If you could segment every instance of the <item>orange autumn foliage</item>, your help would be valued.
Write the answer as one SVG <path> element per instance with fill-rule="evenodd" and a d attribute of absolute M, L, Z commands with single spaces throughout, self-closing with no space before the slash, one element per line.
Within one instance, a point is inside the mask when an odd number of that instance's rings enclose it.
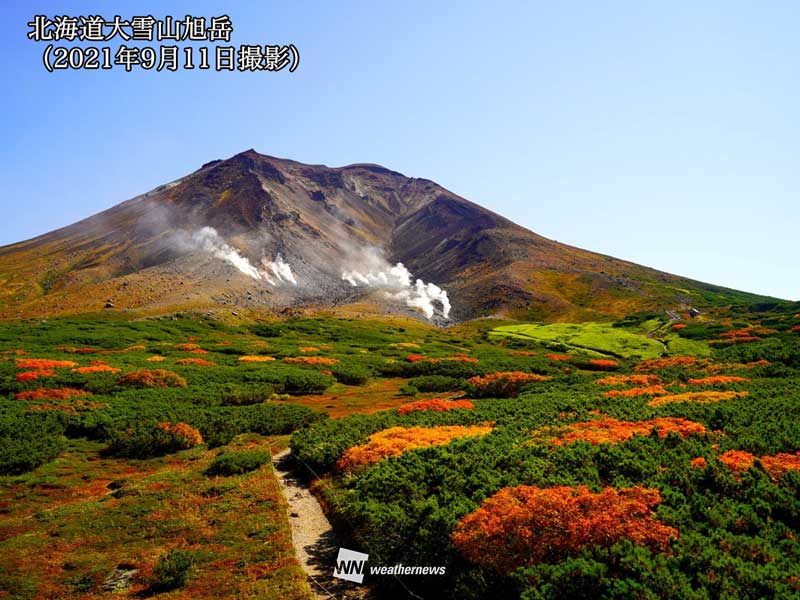
<path fill-rule="evenodd" d="M 542 488 L 521 485 L 503 489 L 483 502 L 480 508 L 462 518 L 451 535 L 451 539 L 460 553 L 473 563 L 505 573 L 544 562 L 556 562 L 576 553 L 585 547 L 609 547 L 624 537 L 657 553 L 668 550 L 671 538 L 678 538 L 678 531 L 657 521 L 653 516 L 653 508 L 662 501 L 658 489 L 636 487 L 619 489 L 607 487 L 599 493 L 592 493 L 586 486 Z"/>
<path fill-rule="evenodd" d="M 406 427 L 394 427 L 372 434 L 366 443 L 346 450 L 337 463 L 337 467 L 343 471 L 350 471 L 358 467 L 374 463 L 391 456 L 398 456 L 407 451 L 415 449 L 448 444 L 455 439 L 467 437 L 486 435 L 492 430 L 492 426 L 484 425 L 470 426 Z"/>
<path fill-rule="evenodd" d="M 750 370 L 762 366 L 767 366 L 771 364 L 769 360 L 760 360 L 747 363 L 718 363 L 707 366 L 704 370 L 706 372 L 713 373 L 717 373 L 721 371 L 732 370 Z"/>
<path fill-rule="evenodd" d="M 697 457 L 693 459 L 692 459 L 690 463 L 691 467 L 696 468 L 704 468 L 707 466 L 707 462 L 705 458 L 703 457 Z"/>
<path fill-rule="evenodd" d="M 193 343 L 182 343 L 180 344 L 176 344 L 175 347 L 176 349 L 186 351 L 190 351 L 200 349 L 200 345 Z"/>
<path fill-rule="evenodd" d="M 800 470 L 800 451 L 794 454 L 780 453 L 773 456 L 763 456 L 758 459 L 761 463 L 765 471 L 774 479 L 779 479 L 787 472 L 791 470 Z M 755 463 L 757 457 L 748 452 L 737 450 L 730 450 L 719 456 L 718 459 L 729 468 L 735 472 L 741 472 L 750 469 Z"/>
<path fill-rule="evenodd" d="M 161 362 L 167 359 L 166 358 L 165 356 L 155 355 L 156 356 L 152 356 L 147 359 L 145 359 L 149 362 Z"/>
<path fill-rule="evenodd" d="M 143 388 L 157 388 L 180 387 L 185 387 L 187 383 L 186 379 L 171 371 L 160 369 L 151 370 L 147 369 L 143 369 L 126 374 L 117 381 L 119 385 Z"/>
<path fill-rule="evenodd" d="M 38 359 L 19 359 L 15 362 L 17 367 L 23 369 L 42 369 L 47 370 L 57 368 L 64 368 L 77 366 L 76 362 L 64 360 Z"/>
<path fill-rule="evenodd" d="M 42 388 L 38 388 L 37 390 L 21 392 L 15 394 L 15 399 L 20 400 L 66 400 L 73 397 L 82 396 L 90 396 L 92 392 L 73 388 L 56 388 L 52 389 Z"/>
<path fill-rule="evenodd" d="M 568 354 L 556 354 L 550 353 L 552 354 L 546 354 L 546 358 L 547 358 L 554 361 L 567 361 L 572 359 L 572 356 Z"/>
<path fill-rule="evenodd" d="M 313 346 L 301 346 L 297 349 L 301 352 L 318 352 L 321 350 L 317 347 Z"/>
<path fill-rule="evenodd" d="M 674 394 L 655 398 L 648 403 L 649 406 L 654 407 L 670 403 L 681 402 L 710 403 L 729 400 L 748 395 L 748 392 L 744 391 L 739 392 L 735 391 L 702 391 L 700 392 L 689 392 L 678 394 Z"/>
<path fill-rule="evenodd" d="M 299 357 L 287 357 L 283 359 L 283 362 L 287 364 L 323 365 L 329 366 L 340 363 L 338 359 L 318 356 L 303 356 Z"/>
<path fill-rule="evenodd" d="M 72 372 L 83 374 L 101 373 L 104 372 L 113 373 L 117 373 L 121 371 L 121 369 L 112 367 L 108 365 L 104 364 L 96 364 L 96 365 L 80 367 L 71 369 L 71 373 Z"/>
<path fill-rule="evenodd" d="M 800 325 L 794 325 L 790 330 L 790 332 L 800 332 Z"/>
<path fill-rule="evenodd" d="M 433 363 L 449 362 L 470 363 L 475 363 L 479 362 L 479 359 L 475 357 L 470 357 L 463 354 L 457 354 L 450 357 L 438 358 L 434 358 L 428 359 L 428 362 Z"/>
<path fill-rule="evenodd" d="M 421 400 L 400 406 L 396 411 L 400 414 L 406 414 L 418 411 L 426 411 L 443 412 L 458 409 L 474 409 L 473 403 L 468 400 L 448 400 L 436 398 L 428 400 Z"/>
<path fill-rule="evenodd" d="M 411 354 L 406 357 L 407 362 L 417 362 L 425 360 L 425 358 L 423 355 L 415 354 Z"/>
<path fill-rule="evenodd" d="M 607 359 L 590 359 L 589 364 L 600 369 L 613 369 L 619 366 L 619 362 L 615 360 Z"/>
<path fill-rule="evenodd" d="M 269 362 L 277 360 L 273 356 L 259 355 L 244 355 L 239 358 L 240 362 L 250 363 L 263 362 Z"/>
<path fill-rule="evenodd" d="M 594 381 L 596 385 L 613 386 L 628 385 L 628 384 L 646 387 L 663 383 L 657 375 L 610 375 Z"/>
<path fill-rule="evenodd" d="M 662 385 L 654 385 L 656 386 L 640 387 L 622 390 L 617 389 L 609 390 L 603 394 L 607 397 L 623 397 L 628 398 L 632 397 L 649 396 L 665 395 L 669 393 Z"/>
<path fill-rule="evenodd" d="M 641 421 L 622 421 L 609 417 L 600 419 L 570 424 L 566 428 L 564 432 L 558 435 L 552 442 L 556 445 L 565 445 L 580 441 L 585 441 L 595 445 L 606 443 L 614 444 L 629 440 L 636 435 L 649 435 L 652 430 L 656 429 L 659 437 L 665 438 L 670 433 L 675 432 L 683 438 L 693 434 L 701 434 L 706 432 L 706 428 L 701 424 L 686 419 L 665 417 Z"/>
<path fill-rule="evenodd" d="M 690 378 L 689 380 L 689 384 L 698 386 L 709 385 L 721 385 L 733 383 L 742 383 L 750 381 L 750 379 L 745 377 L 717 375 L 698 379 Z"/>
<path fill-rule="evenodd" d="M 186 365 L 209 366 L 214 366 L 217 364 L 212 361 L 200 358 L 185 358 L 174 361 L 176 365 Z"/>
<path fill-rule="evenodd" d="M 476 376 L 466 380 L 471 388 L 471 393 L 478 397 L 496 397 L 501 398 L 516 397 L 519 393 L 522 387 L 530 383 L 545 381 L 550 379 L 550 377 L 536 374 L 527 373 L 520 371 L 513 371 L 509 372 L 497 372 L 482 376 Z"/>
<path fill-rule="evenodd" d="M 654 371 L 679 366 L 697 366 L 698 360 L 692 356 L 681 356 L 679 357 L 672 357 L 646 360 L 637 365 L 634 370 L 637 373 Z"/>
<path fill-rule="evenodd" d="M 74 414 L 85 411 L 102 409 L 108 407 L 108 403 L 86 401 L 88 400 L 73 400 L 68 403 L 53 403 L 49 402 L 41 404 L 34 404 L 25 409 L 24 413 L 35 412 L 60 412 L 70 414 Z"/>
<path fill-rule="evenodd" d="M 50 377 L 55 376 L 55 371 L 53 370 L 40 369 L 40 370 L 25 371 L 17 374 L 15 378 L 17 382 L 28 382 L 33 381 L 39 378 Z"/>
<path fill-rule="evenodd" d="M 163 430 L 178 440 L 183 448 L 187 449 L 203 443 L 203 439 L 201 433 L 195 428 L 183 422 L 178 422 L 173 425 L 169 422 L 165 422 L 158 425 L 159 429 Z"/>
<path fill-rule="evenodd" d="M 537 352 L 531 351 L 513 351 L 509 353 L 511 354 L 509 355 L 516 356 L 533 356 L 537 355 Z"/>
<path fill-rule="evenodd" d="M 687 325 L 682 323 L 678 323 L 676 324 L 675 324 L 670 328 L 674 331 L 678 331 L 683 329 L 686 328 Z"/>

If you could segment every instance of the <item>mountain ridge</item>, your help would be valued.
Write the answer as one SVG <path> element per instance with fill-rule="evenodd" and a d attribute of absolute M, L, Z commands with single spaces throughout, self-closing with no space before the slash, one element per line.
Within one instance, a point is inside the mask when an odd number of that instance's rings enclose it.
<path fill-rule="evenodd" d="M 210 160 L 194 172 L 65 227 L 0 248 L 0 318 L 39 317 L 95 311 L 112 304 L 115 309 L 165 311 L 184 306 L 231 308 L 237 306 L 277 310 L 289 307 L 336 307 L 370 300 L 383 312 L 413 312 L 422 301 L 413 294 L 436 294 L 437 285 L 449 292 L 454 321 L 493 314 L 534 320 L 611 319 L 642 309 L 684 309 L 689 306 L 772 299 L 699 282 L 550 240 L 452 192 L 430 180 L 410 177 L 377 164 L 359 163 L 338 167 L 315 165 L 264 155 L 250 149 L 226 159 Z M 409 289 L 393 281 L 388 287 L 377 282 L 354 287 L 341 279 L 345 270 L 383 277 L 399 261 L 413 274 Z M 279 268 L 290 268 L 295 284 L 287 279 L 269 283 Z M 436 322 L 446 322 L 443 304 L 435 299 Z M 415 291 L 413 281 L 417 277 L 436 286 Z M 236 255 L 256 270 L 236 270 Z M 203 228 L 212 228 L 216 237 L 196 239 Z"/>

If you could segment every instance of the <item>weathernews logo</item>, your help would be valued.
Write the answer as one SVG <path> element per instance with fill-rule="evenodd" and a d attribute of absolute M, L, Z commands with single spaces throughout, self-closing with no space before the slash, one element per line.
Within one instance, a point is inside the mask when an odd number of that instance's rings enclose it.
<path fill-rule="evenodd" d="M 340 548 L 338 554 L 333 576 L 345 580 L 361 584 L 367 570 L 368 554 L 350 550 L 345 548 Z M 408 566 L 399 564 L 388 566 L 376 566 L 370 567 L 368 572 L 372 575 L 446 575 L 446 566 Z"/>

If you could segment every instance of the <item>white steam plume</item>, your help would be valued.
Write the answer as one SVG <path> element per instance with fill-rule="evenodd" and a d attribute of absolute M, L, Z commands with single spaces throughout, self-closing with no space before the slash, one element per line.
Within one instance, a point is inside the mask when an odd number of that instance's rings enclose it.
<path fill-rule="evenodd" d="M 263 272 L 267 279 L 271 283 L 273 283 L 273 278 L 269 276 L 269 272 L 279 282 L 285 281 L 297 285 L 297 281 L 288 263 L 284 261 L 279 253 L 274 261 L 268 260 L 265 256 L 261 261 L 264 268 Z"/>
<path fill-rule="evenodd" d="M 288 264 L 278 255 L 274 261 L 262 258 L 263 269 L 258 269 L 236 249 L 227 244 L 213 227 L 204 227 L 192 234 L 191 239 L 197 247 L 230 264 L 243 273 L 256 280 L 263 281 L 273 285 L 285 282 L 297 285 L 297 281 Z"/>
<path fill-rule="evenodd" d="M 366 262 L 371 264 L 372 269 L 366 272 L 353 269 L 343 271 L 342 280 L 346 281 L 355 287 L 361 286 L 383 288 L 387 296 L 396 301 L 404 302 L 407 306 L 420 309 L 429 320 L 433 317 L 435 311 L 434 302 L 441 304 L 442 315 L 447 319 L 451 310 L 451 304 L 446 291 L 432 283 L 426 283 L 418 278 L 412 286 L 413 276 L 401 262 L 391 266 L 373 251 L 365 253 Z"/>

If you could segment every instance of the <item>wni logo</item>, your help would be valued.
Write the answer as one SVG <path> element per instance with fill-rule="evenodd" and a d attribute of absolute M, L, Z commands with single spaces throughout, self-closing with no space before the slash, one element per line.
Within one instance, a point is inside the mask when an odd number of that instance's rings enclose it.
<path fill-rule="evenodd" d="M 340 548 L 337 556 L 336 565 L 333 576 L 345 580 L 351 581 L 357 583 L 362 583 L 366 569 L 368 554 L 358 552 L 343 548 Z"/>

